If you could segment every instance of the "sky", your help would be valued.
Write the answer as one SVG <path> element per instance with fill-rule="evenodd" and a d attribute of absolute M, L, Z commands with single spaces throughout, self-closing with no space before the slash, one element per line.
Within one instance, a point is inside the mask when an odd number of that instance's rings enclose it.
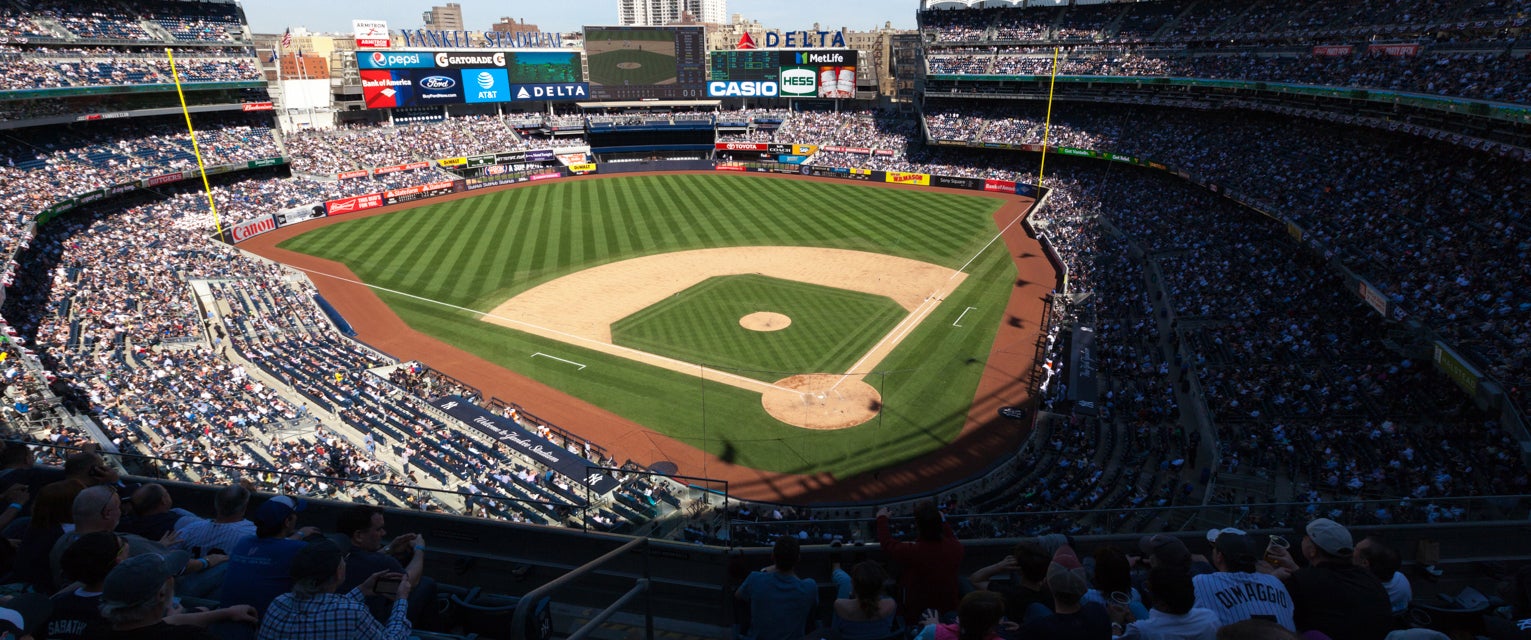
<path fill-rule="evenodd" d="M 375 0 L 371 2 L 350 2 L 342 0 L 244 0 L 243 4 L 250 26 L 255 33 L 279 33 L 289 27 L 305 27 L 311 31 L 350 33 L 352 19 L 386 20 L 391 30 L 422 28 L 421 14 L 433 5 L 445 5 L 448 0 Z M 774 29 L 808 29 L 817 22 L 826 30 L 836 30 L 841 27 L 865 31 L 891 20 L 895 28 L 913 29 L 918 0 L 728 0 L 727 6 L 729 15 L 736 13 Z M 485 30 L 504 15 L 538 25 L 543 31 L 562 32 L 579 31 L 583 25 L 612 25 L 617 23 L 617 0 L 451 0 L 462 5 L 466 28 L 474 31 Z"/>

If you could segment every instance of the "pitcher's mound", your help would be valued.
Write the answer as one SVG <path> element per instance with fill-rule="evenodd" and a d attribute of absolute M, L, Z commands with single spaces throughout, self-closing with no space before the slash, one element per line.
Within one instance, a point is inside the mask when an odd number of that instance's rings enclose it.
<path fill-rule="evenodd" d="M 632 70 L 641 68 L 641 64 L 633 62 L 621 62 L 616 65 L 618 69 L 627 70 Z"/>
<path fill-rule="evenodd" d="M 873 387 L 860 380 L 837 374 L 802 374 L 779 380 L 773 384 L 784 389 L 770 389 L 762 395 L 762 405 L 771 416 L 782 422 L 803 428 L 818 430 L 832 430 L 853 427 L 869 421 L 879 414 L 882 407 L 880 393 Z"/>
<path fill-rule="evenodd" d="M 755 312 L 740 318 L 739 323 L 743 328 L 754 331 L 768 332 L 781 330 L 787 328 L 792 322 L 791 318 L 783 314 L 771 312 Z"/>

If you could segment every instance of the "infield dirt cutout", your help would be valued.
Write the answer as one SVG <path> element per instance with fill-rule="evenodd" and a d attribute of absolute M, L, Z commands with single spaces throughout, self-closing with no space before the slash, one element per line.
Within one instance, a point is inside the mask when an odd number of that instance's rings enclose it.
<path fill-rule="evenodd" d="M 483 321 L 760 393 L 765 411 L 782 422 L 809 429 L 841 429 L 863 424 L 877 415 L 881 407 L 880 394 L 862 380 L 968 276 L 960 271 L 911 259 L 859 251 L 805 247 L 759 246 L 683 251 L 651 255 L 593 267 L 544 283 L 508 299 L 483 316 Z M 770 383 L 614 344 L 610 330 L 613 323 L 713 277 L 752 274 L 889 297 L 909 312 L 907 316 L 844 373 L 807 372 Z"/>
<path fill-rule="evenodd" d="M 768 332 L 780 331 L 790 326 L 792 322 L 791 318 L 783 314 L 771 312 L 757 312 L 741 317 L 739 321 L 740 326 L 751 331 Z"/>

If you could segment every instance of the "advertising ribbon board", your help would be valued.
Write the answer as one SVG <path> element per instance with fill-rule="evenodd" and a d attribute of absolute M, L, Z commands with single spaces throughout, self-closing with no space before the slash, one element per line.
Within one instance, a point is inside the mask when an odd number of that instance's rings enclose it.
<path fill-rule="evenodd" d="M 568 166 L 568 169 L 573 173 L 582 175 L 595 172 L 597 169 L 597 165 L 592 163 L 576 163 Z"/>
<path fill-rule="evenodd" d="M 1381 291 L 1377 289 L 1367 281 L 1358 279 L 1358 292 L 1365 302 L 1372 307 L 1381 315 L 1385 318 L 1390 318 L 1389 311 L 1390 301 Z"/>
<path fill-rule="evenodd" d="M 747 143 L 715 143 L 715 149 L 722 151 L 755 151 L 762 152 L 767 151 L 769 145 L 765 144 Z"/>
<path fill-rule="evenodd" d="M 346 180 L 364 178 L 368 176 L 369 172 L 366 170 L 360 170 L 356 171 L 350 171 L 337 174 L 337 179 L 342 181 Z"/>
<path fill-rule="evenodd" d="M 719 164 L 714 168 L 718 171 L 739 172 L 746 172 L 747 170 L 744 166 L 727 164 Z"/>
<path fill-rule="evenodd" d="M 383 198 L 381 193 L 375 193 L 351 197 L 325 202 L 325 208 L 328 216 L 333 216 L 375 208 L 383 206 Z"/>
<path fill-rule="evenodd" d="M 463 167 L 468 168 L 478 168 L 495 165 L 495 155 L 481 155 L 477 156 L 466 157 Z"/>
<path fill-rule="evenodd" d="M 984 191 L 1001 193 L 1016 193 L 1016 183 L 1011 181 L 997 180 L 989 179 L 984 181 L 983 188 Z"/>
<path fill-rule="evenodd" d="M 453 167 L 464 167 L 467 163 L 467 158 L 463 157 L 457 157 L 453 158 L 446 158 L 437 160 L 438 165 L 444 168 Z"/>
<path fill-rule="evenodd" d="M 580 485 L 588 487 L 594 494 L 603 495 L 617 488 L 618 482 L 591 462 L 535 434 L 514 421 L 487 411 L 458 396 L 446 396 L 430 400 L 431 404 L 474 430 L 533 460 Z"/>
<path fill-rule="evenodd" d="M 1460 386 L 1469 395 L 1475 397 L 1477 389 L 1482 380 L 1482 374 L 1453 350 L 1442 342 L 1438 341 L 1434 344 L 1433 360 L 1446 376 L 1450 378 Z"/>
<path fill-rule="evenodd" d="M 186 178 L 186 172 L 178 172 L 174 173 L 156 176 L 142 180 L 142 187 L 147 188 L 180 181 Z"/>
<path fill-rule="evenodd" d="M 231 234 L 232 242 L 236 244 L 252 237 L 275 230 L 277 227 L 276 218 L 269 214 L 238 224 L 231 228 Z"/>
<path fill-rule="evenodd" d="M 930 182 L 931 186 L 954 188 L 972 190 L 983 190 L 983 180 L 972 178 L 932 175 Z"/>
<path fill-rule="evenodd" d="M 270 111 L 274 110 L 274 104 L 270 101 L 264 101 L 260 102 L 242 103 L 242 111 L 246 112 L 261 111 Z"/>
<path fill-rule="evenodd" d="M 265 158 L 248 162 L 247 168 L 252 169 L 268 167 L 280 165 L 285 163 L 285 160 L 281 158 Z"/>
<path fill-rule="evenodd" d="M 1368 53 L 1375 54 L 1379 53 L 1390 56 L 1405 57 L 1416 56 L 1420 50 L 1420 45 L 1416 43 L 1400 43 L 1396 44 L 1372 44 L 1368 46 Z"/>
<path fill-rule="evenodd" d="M 885 182 L 893 184 L 905 184 L 925 186 L 930 186 L 930 176 L 927 174 L 916 173 L 894 172 L 885 172 Z"/>
<path fill-rule="evenodd" d="M 1351 55 L 1354 49 L 1352 45 L 1319 45 L 1313 47 L 1313 55 L 1320 57 L 1342 57 Z"/>

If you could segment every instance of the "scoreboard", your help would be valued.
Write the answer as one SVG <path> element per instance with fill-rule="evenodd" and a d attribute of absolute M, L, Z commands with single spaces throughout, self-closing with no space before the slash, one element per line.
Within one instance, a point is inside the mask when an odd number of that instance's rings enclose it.
<path fill-rule="evenodd" d="M 589 98 L 589 86 L 582 81 L 580 53 L 564 51 L 374 51 L 356 53 L 366 108 L 383 108 L 503 102 L 584 100 Z"/>
<path fill-rule="evenodd" d="M 707 57 L 704 27 L 647 27 L 586 26 L 584 31 L 586 56 L 592 100 L 660 100 L 697 99 L 705 96 Z"/>
<path fill-rule="evenodd" d="M 855 98 L 859 54 L 856 50 L 834 49 L 830 50 L 737 50 L 712 52 L 709 63 L 711 77 L 707 85 L 707 96 L 717 98 L 730 97 Z"/>

